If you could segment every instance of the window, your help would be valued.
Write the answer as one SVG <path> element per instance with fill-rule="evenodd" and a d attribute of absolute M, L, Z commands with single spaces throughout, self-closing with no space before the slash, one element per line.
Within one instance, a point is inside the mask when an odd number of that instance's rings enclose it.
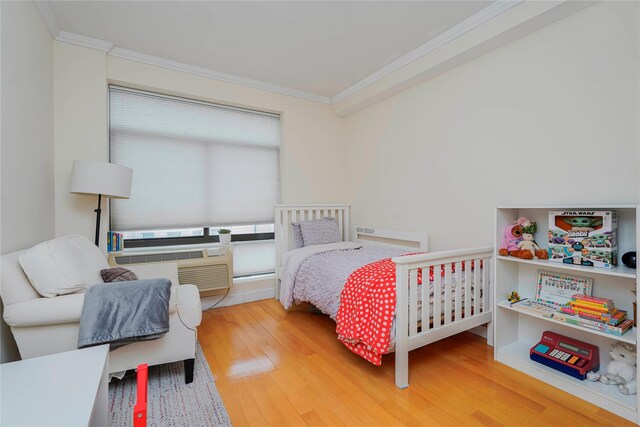
<path fill-rule="evenodd" d="M 231 228 L 239 241 L 273 237 L 273 206 L 279 200 L 279 167 L 280 117 L 275 114 L 254 111 L 112 86 L 109 88 L 110 112 L 110 158 L 112 162 L 130 167 L 134 170 L 131 198 L 126 200 L 111 200 L 111 229 L 125 233 L 128 247 L 133 247 L 131 240 L 163 240 L 155 244 L 197 243 L 217 240 L 216 228 Z"/>

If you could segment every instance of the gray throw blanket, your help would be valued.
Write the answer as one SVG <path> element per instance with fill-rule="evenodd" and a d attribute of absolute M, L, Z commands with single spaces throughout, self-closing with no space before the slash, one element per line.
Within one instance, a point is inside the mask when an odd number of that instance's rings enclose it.
<path fill-rule="evenodd" d="M 82 348 L 109 343 L 111 350 L 136 341 L 150 340 L 161 338 L 169 329 L 169 302 L 171 290 L 171 282 L 167 279 L 158 279 L 98 284 L 94 285 L 87 290 L 81 315 L 78 343 L 78 348 Z"/>

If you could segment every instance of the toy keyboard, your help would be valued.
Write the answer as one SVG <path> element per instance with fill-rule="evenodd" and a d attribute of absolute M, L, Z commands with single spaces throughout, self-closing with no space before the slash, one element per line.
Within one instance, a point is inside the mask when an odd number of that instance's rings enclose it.
<path fill-rule="evenodd" d="M 542 336 L 541 341 L 530 350 L 530 356 L 531 360 L 538 362 L 554 369 L 581 380 L 585 379 L 588 372 L 599 370 L 599 351 L 598 347 L 593 345 L 569 338 L 549 331 L 545 331 Z"/>

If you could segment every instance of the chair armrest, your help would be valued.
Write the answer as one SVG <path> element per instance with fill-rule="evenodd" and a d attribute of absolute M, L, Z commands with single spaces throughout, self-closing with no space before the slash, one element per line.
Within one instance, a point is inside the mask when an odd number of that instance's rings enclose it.
<path fill-rule="evenodd" d="M 177 309 L 181 319 L 185 324 L 186 326 L 195 328 L 196 326 L 200 325 L 202 317 L 202 309 L 200 297 L 198 289 L 195 285 L 180 285 L 177 290 Z"/>
<path fill-rule="evenodd" d="M 179 286 L 178 271 L 177 263 L 167 262 L 163 262 L 161 263 L 135 264 L 129 265 L 125 267 L 135 273 L 139 280 L 159 278 L 166 278 L 170 280 L 174 286 Z"/>
<path fill-rule="evenodd" d="M 71 323 L 78 323 L 81 315 L 84 299 L 84 293 L 57 296 L 52 298 L 38 298 L 8 305 L 4 307 L 3 317 L 6 323 L 12 327 L 25 327 L 56 324 Z"/>

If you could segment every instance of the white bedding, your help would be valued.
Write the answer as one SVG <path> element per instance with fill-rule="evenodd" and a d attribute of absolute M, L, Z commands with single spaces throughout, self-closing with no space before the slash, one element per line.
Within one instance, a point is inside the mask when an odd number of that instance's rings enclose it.
<path fill-rule="evenodd" d="M 285 309 L 289 309 L 294 304 L 293 291 L 295 282 L 298 271 L 303 262 L 313 255 L 331 251 L 340 250 L 358 249 L 363 245 L 350 242 L 338 242 L 321 245 L 314 245 L 300 248 L 284 253 L 282 259 L 281 280 L 279 300 Z"/>

